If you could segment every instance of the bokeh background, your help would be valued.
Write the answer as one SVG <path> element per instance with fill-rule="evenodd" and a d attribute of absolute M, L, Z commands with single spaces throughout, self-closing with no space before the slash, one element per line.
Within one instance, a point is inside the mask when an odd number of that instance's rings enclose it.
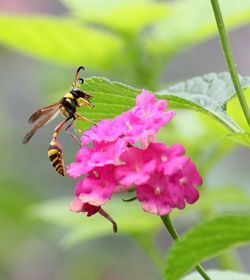
<path fill-rule="evenodd" d="M 66 203 L 59 206 L 67 211 L 74 189 L 74 183 L 70 178 L 57 176 L 53 171 L 48 161 L 47 150 L 53 128 L 58 121 L 52 122 L 38 132 L 27 146 L 22 145 L 22 138 L 29 128 L 27 120 L 31 113 L 40 107 L 46 106 L 54 101 L 70 87 L 77 66 L 86 63 L 80 59 L 76 65 L 52 61 L 33 56 L 3 42 L 1 34 L 8 25 L 1 25 L 0 30 L 0 82 L 1 88 L 0 115 L 1 172 L 0 183 L 0 280 L 56 280 L 91 279 L 96 280 L 163 279 L 156 265 L 152 262 L 151 257 L 157 262 L 157 258 L 151 256 L 145 252 L 145 242 L 137 240 L 126 234 L 112 234 L 111 230 L 99 237 L 91 237 L 69 244 L 64 240 L 70 230 L 71 222 L 64 224 L 65 214 L 55 213 L 56 224 L 50 218 L 46 219 L 47 212 L 39 217 L 38 209 L 43 209 L 48 201 L 52 201 L 48 205 L 53 208 L 53 201 L 60 199 Z M 158 84 L 144 83 L 145 79 L 150 79 L 150 73 L 138 72 L 137 77 L 131 75 L 133 64 L 124 63 L 124 57 L 119 57 L 107 70 L 86 65 L 85 77 L 97 75 L 153 90 L 162 88 L 166 84 L 184 80 L 204 73 L 227 71 L 218 37 L 212 32 L 177 49 L 168 56 L 162 56 L 165 65 L 161 69 Z M 237 186 L 248 194 L 249 180 L 250 151 L 245 148 L 229 144 L 231 150 L 216 162 L 207 175 L 205 187 L 209 185 L 213 188 L 226 185 Z M 17 15 L 61 17 L 77 18 L 66 3 L 71 1 L 25 0 L 15 0 L 7 1 L 1 0 L 0 5 L 0 15 Z M 238 0 L 238 11 L 242 7 L 247 15 L 241 15 L 242 20 L 230 22 L 230 37 L 237 67 L 240 75 L 250 75 L 250 1 Z M 202 122 L 208 122 L 207 118 L 201 118 L 196 114 L 181 112 L 189 122 L 177 141 L 192 142 L 192 138 L 202 126 Z M 66 134 L 59 138 L 64 148 L 65 163 L 73 161 L 78 147 Z M 160 253 L 164 258 L 166 249 L 172 244 L 164 229 L 159 226 L 154 234 L 156 243 Z M 181 216 L 176 220 L 178 231 L 184 231 L 199 221 L 199 214 L 189 214 L 188 219 Z M 248 246 L 235 251 L 243 270 L 250 272 L 248 264 L 250 257 L 250 249 Z M 84 216 L 75 218 L 76 214 L 70 213 L 67 217 L 82 225 L 83 229 L 88 225 Z M 192 11 L 195 1 L 189 1 L 191 12 L 186 11 L 185 20 L 188 26 L 193 20 Z M 220 259 L 204 263 L 206 267 L 219 268 Z M 186 1 L 154 1 L 158 3 L 172 5 Z M 128 212 L 131 223 L 136 227 L 137 221 L 132 212 Z M 106 9 L 104 1 L 99 1 L 99 13 Z M 72 31 L 72 42 L 79 43 L 76 34 Z M 168 35 L 168 30 L 162 25 L 161 33 Z M 206 160 L 203 160 L 200 169 L 206 169 Z M 100 23 L 93 23 L 94 27 L 101 30 Z M 219 127 L 214 130 L 214 136 L 221 132 Z M 184 121 L 180 116 L 177 123 L 181 126 Z M 202 135 L 202 139 L 212 133 L 211 130 Z M 98 226 L 100 220 L 96 217 L 92 218 Z M 147 26 L 144 31 L 146 35 L 151 33 Z M 150 61 L 145 64 L 145 68 L 150 68 Z M 124 18 L 124 26 L 130 18 Z M 208 150 L 212 147 L 205 146 L 203 150 Z M 230 6 L 235 1 L 227 1 Z M 219 145 L 227 146 L 226 141 Z M 127 1 L 121 1 L 125 7 Z M 164 132 L 160 137 L 165 139 Z M 135 52 L 134 56 L 141 56 Z M 211 8 L 208 13 L 213 13 Z M 141 44 L 140 39 L 136 43 Z M 194 152 L 190 147 L 190 153 Z M 228 210 L 222 207 L 222 211 Z"/>

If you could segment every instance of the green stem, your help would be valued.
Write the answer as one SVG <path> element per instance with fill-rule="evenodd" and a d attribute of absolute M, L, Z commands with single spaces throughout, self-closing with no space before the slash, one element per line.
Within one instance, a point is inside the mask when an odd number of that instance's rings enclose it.
<path fill-rule="evenodd" d="M 171 236 L 175 241 L 177 241 L 181 238 L 180 237 L 174 227 L 171 220 L 169 215 L 165 215 L 167 216 L 161 216 L 161 218 L 164 224 Z M 207 280 L 211 280 L 211 279 L 207 274 L 204 269 L 199 263 L 197 266 L 195 266 L 196 269 L 203 278 L 203 279 Z"/>
<path fill-rule="evenodd" d="M 218 29 L 224 54 L 231 77 L 234 85 L 235 90 L 237 95 L 244 114 L 248 124 L 250 127 L 250 112 L 248 107 L 247 102 L 242 90 L 237 72 L 236 67 L 234 63 L 232 51 L 231 50 L 229 41 L 227 33 L 225 27 L 218 0 L 211 0 L 211 2 L 213 9 Z"/>

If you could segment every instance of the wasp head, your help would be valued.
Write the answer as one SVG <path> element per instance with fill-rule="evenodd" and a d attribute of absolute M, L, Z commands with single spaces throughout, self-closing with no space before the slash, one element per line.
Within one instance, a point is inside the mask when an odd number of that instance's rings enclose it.
<path fill-rule="evenodd" d="M 70 91 L 77 99 L 81 99 L 82 103 L 90 107 L 94 107 L 94 105 L 92 105 L 90 100 L 92 97 L 92 96 L 86 93 L 81 89 L 77 86 L 80 84 L 84 83 L 84 79 L 78 77 L 80 70 L 82 70 L 86 69 L 82 66 L 81 66 L 77 69 L 75 77 L 73 84 L 73 87 L 71 91 Z"/>

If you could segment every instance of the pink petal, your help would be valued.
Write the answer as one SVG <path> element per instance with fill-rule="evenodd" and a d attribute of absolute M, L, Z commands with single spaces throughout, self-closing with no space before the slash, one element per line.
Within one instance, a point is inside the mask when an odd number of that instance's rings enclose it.
<path fill-rule="evenodd" d="M 83 203 L 81 201 L 77 196 L 71 203 L 70 206 L 70 210 L 73 212 L 78 212 L 76 213 L 82 212 Z"/>
<path fill-rule="evenodd" d="M 74 163 L 69 164 L 67 167 L 67 174 L 73 178 L 74 179 L 78 178 L 79 176 L 87 174 L 87 173 L 93 169 L 94 168 L 90 166 L 89 167 L 87 162 L 83 163 L 74 162 Z"/>
<path fill-rule="evenodd" d="M 183 170 L 190 160 L 188 157 L 187 157 L 181 156 L 183 157 L 176 157 L 171 159 L 165 163 L 164 170 L 164 174 L 167 176 L 171 176 Z"/>
<path fill-rule="evenodd" d="M 100 211 L 101 207 L 97 206 L 94 206 L 87 203 L 82 203 L 82 202 L 77 196 L 72 202 L 70 206 L 70 210 L 77 213 L 83 212 L 87 212 L 87 216 L 91 216 L 95 214 Z"/>
<path fill-rule="evenodd" d="M 78 183 L 77 188 L 77 196 L 78 194 L 80 200 L 84 203 L 88 203 L 95 206 L 100 206 L 104 204 L 107 200 L 111 198 L 113 191 L 113 190 L 117 183 L 116 179 L 114 177 L 114 166 L 107 166 L 97 169 L 95 169 L 90 175 Z"/>
<path fill-rule="evenodd" d="M 121 139 L 116 140 L 118 141 L 105 143 L 105 142 L 98 143 L 94 143 L 94 150 L 95 150 L 92 154 L 89 163 L 89 165 L 94 167 L 97 166 L 102 166 L 110 164 L 117 164 L 118 162 L 119 157 L 127 148 L 127 143 Z"/>
<path fill-rule="evenodd" d="M 151 185 L 146 184 L 144 185 L 138 186 L 137 191 L 137 196 L 138 200 L 142 203 L 142 207 L 144 211 L 161 216 L 169 214 L 171 212 L 172 208 L 169 203 L 160 197 L 160 198 L 155 194 L 156 192 L 156 188 L 155 188 Z"/>
<path fill-rule="evenodd" d="M 136 98 L 136 102 L 137 106 L 144 107 L 148 104 L 151 105 L 153 105 L 156 101 L 155 95 L 151 93 L 146 90 L 142 90 L 142 91 Z"/>
<path fill-rule="evenodd" d="M 124 165 L 118 166 L 116 169 L 116 177 L 121 185 L 125 186 L 129 186 L 133 187 L 135 185 L 140 185 L 146 183 L 155 170 L 157 165 L 157 161 L 149 156 L 145 156 L 145 151 L 141 149 L 132 147 L 125 152 L 120 157 L 122 162 L 124 162 Z"/>

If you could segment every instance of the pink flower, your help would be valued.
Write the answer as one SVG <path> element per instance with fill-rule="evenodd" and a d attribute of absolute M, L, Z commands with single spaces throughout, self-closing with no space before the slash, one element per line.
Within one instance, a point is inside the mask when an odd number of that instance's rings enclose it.
<path fill-rule="evenodd" d="M 90 165 L 94 167 L 99 166 L 104 166 L 108 164 L 111 164 L 118 165 L 120 160 L 119 159 L 120 155 L 127 149 L 127 143 L 125 142 L 121 139 L 117 139 L 117 141 L 111 142 L 106 142 L 98 143 L 94 142 L 93 146 L 94 152 L 91 157 L 89 164 Z"/>
<path fill-rule="evenodd" d="M 165 172 L 156 172 L 150 179 L 146 184 L 140 185 L 137 188 L 137 196 L 138 200 L 142 203 L 142 208 L 147 212 L 153 213 L 161 216 L 169 214 L 173 208 L 183 209 L 187 203 L 191 204 L 195 202 L 199 198 L 199 194 L 196 187 L 202 183 L 202 179 L 196 170 L 194 165 L 189 158 L 187 162 L 184 156 L 181 160 L 186 164 L 183 164 L 182 168 L 168 176 L 163 173 Z M 192 168 L 195 172 L 190 174 L 189 172 Z M 172 164 L 174 164 L 170 162 L 165 165 L 167 166 Z"/>
<path fill-rule="evenodd" d="M 84 132 L 81 138 L 83 146 L 84 145 L 93 142 L 101 143 L 102 142 L 113 142 L 120 138 L 126 130 L 127 129 L 125 124 L 124 121 L 120 115 L 112 120 L 110 119 L 100 121 L 98 125 L 94 126 L 89 130 Z"/>
<path fill-rule="evenodd" d="M 170 213 L 172 209 L 176 206 L 175 205 L 172 201 L 169 191 L 168 182 L 165 177 L 162 173 L 157 173 L 152 176 L 148 182 L 144 184 L 139 186 L 137 189 L 137 197 L 140 202 L 142 202 L 142 208 L 147 212 L 159 215 L 166 215 Z"/>
<path fill-rule="evenodd" d="M 71 205 L 71 210 L 75 212 L 86 212 L 88 216 L 99 213 L 113 223 L 113 227 L 116 232 L 117 227 L 116 224 L 110 216 L 101 207 L 111 198 L 114 193 L 135 190 L 137 198 L 141 203 L 143 209 L 147 212 L 162 216 L 170 213 L 175 208 L 183 209 L 187 203 L 193 204 L 198 198 L 199 194 L 196 187 L 202 184 L 202 179 L 191 159 L 185 156 L 185 150 L 183 146 L 179 144 L 175 144 L 169 147 L 162 143 L 158 143 L 154 142 L 155 135 L 161 127 L 168 123 L 175 116 L 175 111 L 166 111 L 167 107 L 167 102 L 163 100 L 157 101 L 154 95 L 144 90 L 136 99 L 136 106 L 112 120 L 102 120 L 99 124 L 83 134 L 81 138 L 83 145 L 91 144 L 92 147 L 83 146 L 78 153 L 75 162 L 69 165 L 67 172 L 69 176 L 75 178 L 83 176 L 77 184 L 75 194 L 77 195 Z"/>
<path fill-rule="evenodd" d="M 138 148 L 132 147 L 122 154 L 120 158 L 124 164 L 122 164 L 116 168 L 116 177 L 121 185 L 129 187 L 136 185 L 140 185 L 148 181 L 151 175 L 155 172 L 157 165 L 157 160 L 153 157 L 148 156 L 147 150 L 142 150 Z"/>
<path fill-rule="evenodd" d="M 145 147 L 154 140 L 154 136 L 159 130 L 163 126 L 172 119 L 175 114 L 175 111 L 165 111 L 167 108 L 167 101 L 163 100 L 157 101 L 154 95 L 144 90 L 136 99 L 136 105 L 135 107 L 112 120 L 102 120 L 98 125 L 93 127 L 82 135 L 81 139 L 83 145 L 93 142 L 101 143 L 105 142 L 114 142 L 121 138 L 127 144 L 132 144 L 139 142 Z"/>
<path fill-rule="evenodd" d="M 76 194 L 83 203 L 88 203 L 95 206 L 100 206 L 104 204 L 108 199 L 110 199 L 113 193 L 113 190 L 117 183 L 116 179 L 112 175 L 115 167 L 112 165 L 107 165 L 101 168 L 96 168 L 88 174 L 88 176 L 84 178 L 79 182 L 77 183 L 76 190 Z"/>
<path fill-rule="evenodd" d="M 91 216 L 97 213 L 102 208 L 99 206 L 94 206 L 87 203 L 83 203 L 77 196 L 72 202 L 70 206 L 70 210 L 73 212 L 79 213 L 82 212 L 87 212 L 87 216 Z"/>
<path fill-rule="evenodd" d="M 73 212 L 79 213 L 83 212 L 87 212 L 87 216 L 91 216 L 97 213 L 101 214 L 104 218 L 108 219 L 113 225 L 113 231 L 116 232 L 117 232 L 117 225 L 110 215 L 99 206 L 94 206 L 87 203 L 83 203 L 77 196 L 73 201 L 70 206 L 70 210 Z"/>
<path fill-rule="evenodd" d="M 121 185 L 123 185 L 129 188 L 136 187 L 138 200 L 142 203 L 142 207 L 145 211 L 160 215 L 165 215 L 171 212 L 172 208 L 184 208 L 186 203 L 194 203 L 198 198 L 198 191 L 196 190 L 196 186 L 200 185 L 202 181 L 194 165 L 188 157 L 183 156 L 184 152 L 184 148 L 180 145 L 174 145 L 170 147 L 160 143 L 151 143 L 146 150 L 143 150 L 133 147 L 121 155 L 121 159 L 125 164 L 116 168 L 116 176 Z"/>
<path fill-rule="evenodd" d="M 73 178 L 73 179 L 77 179 L 76 178 L 86 174 L 93 169 L 93 167 L 88 165 L 88 163 L 92 154 L 93 154 L 93 149 L 92 149 L 88 147 L 84 147 L 77 153 L 76 158 L 76 162 L 71 163 L 67 168 L 67 174 Z"/>
<path fill-rule="evenodd" d="M 110 164 L 119 165 L 119 158 L 122 153 L 127 149 L 127 143 L 119 139 L 114 142 L 105 142 L 100 143 L 96 142 L 93 144 L 93 148 L 85 147 L 81 148 L 81 149 L 77 154 L 76 158 L 76 162 L 70 164 L 67 169 L 67 174 L 73 178 L 76 178 L 86 174 L 93 170 L 96 167 L 104 166 Z"/>

